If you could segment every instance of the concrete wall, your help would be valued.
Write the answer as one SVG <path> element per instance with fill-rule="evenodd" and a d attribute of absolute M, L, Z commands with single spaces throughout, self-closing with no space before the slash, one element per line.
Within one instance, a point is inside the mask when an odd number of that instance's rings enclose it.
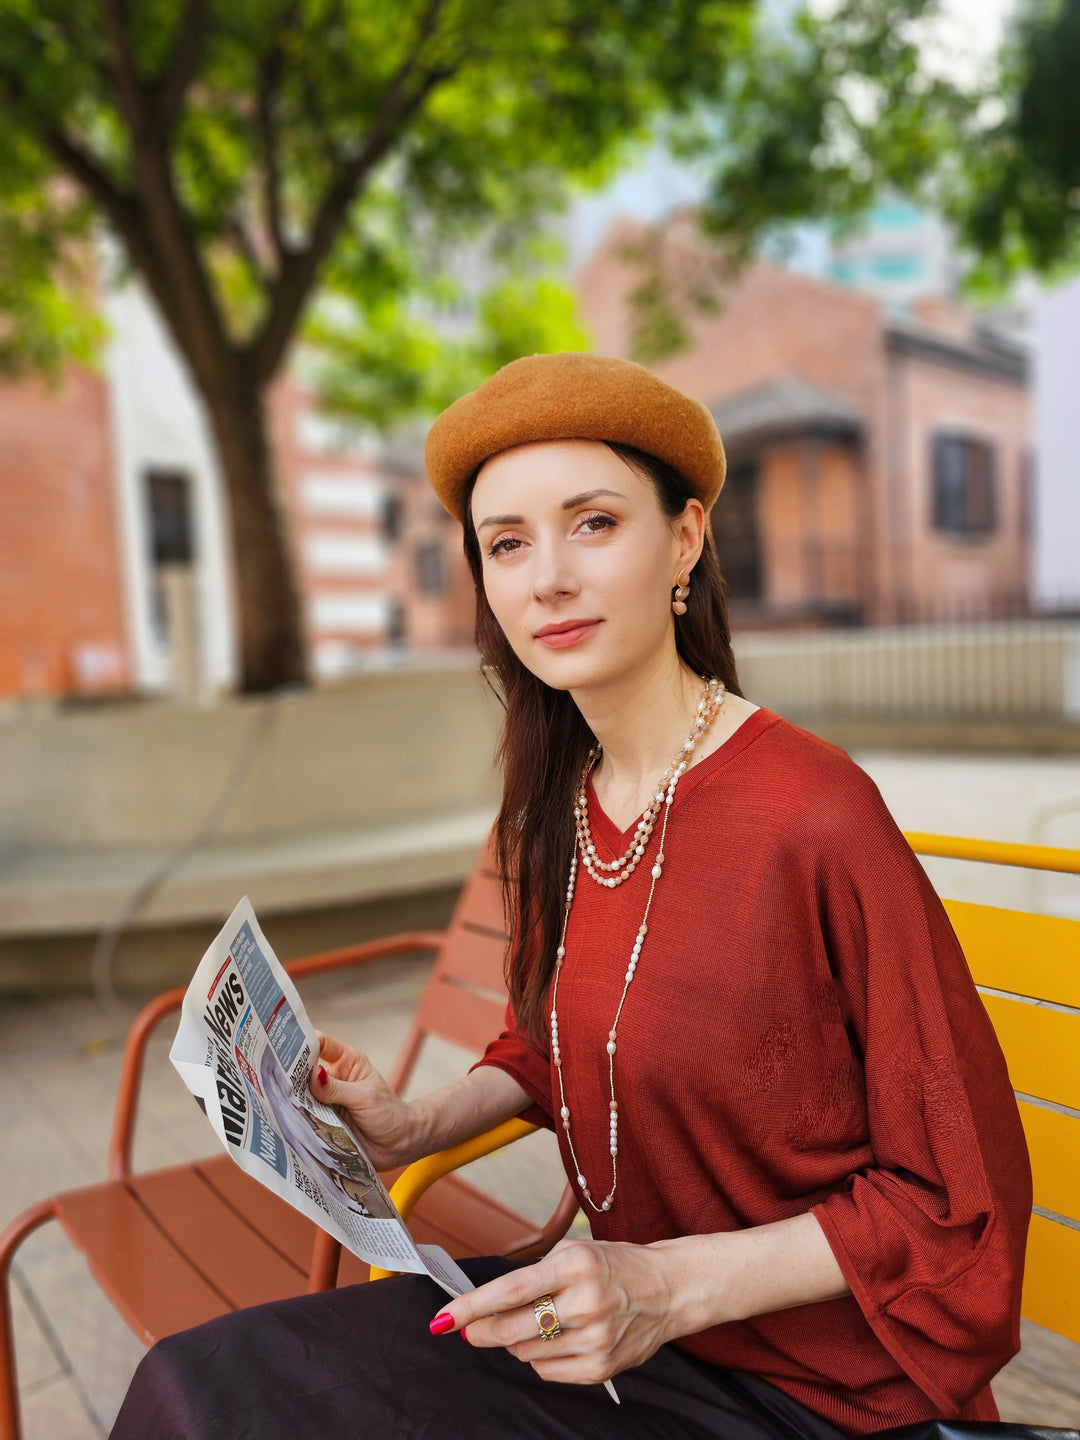
<path fill-rule="evenodd" d="M 372 675 L 343 687 L 266 701 L 229 700 L 207 709 L 154 703 L 97 712 L 18 712 L 0 721 L 0 847 L 97 847 L 168 846 L 182 843 L 196 831 L 248 745 L 258 745 L 248 774 L 216 832 L 217 840 L 265 839 L 354 826 L 367 829 L 496 803 L 499 788 L 492 766 L 498 710 L 473 667 Z"/>
<path fill-rule="evenodd" d="M 338 689 L 262 701 L 226 701 L 209 710 L 154 703 L 89 712 L 0 712 L 0 992 L 87 988 L 97 935 L 121 930 L 108 968 L 117 987 L 145 994 L 188 979 L 208 942 L 241 895 L 249 895 L 284 959 L 400 930 L 443 925 L 497 808 L 499 784 L 492 762 L 500 710 L 479 678 L 474 658 L 468 666 L 369 676 Z"/>

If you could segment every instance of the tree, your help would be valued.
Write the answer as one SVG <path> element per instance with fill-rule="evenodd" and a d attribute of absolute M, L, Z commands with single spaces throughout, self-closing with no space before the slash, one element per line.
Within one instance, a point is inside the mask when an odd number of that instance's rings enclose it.
<path fill-rule="evenodd" d="M 1026 0 L 1019 10 L 990 75 L 963 82 L 927 65 L 927 28 L 941 10 L 938 0 L 845 0 L 824 14 L 805 8 L 784 28 L 763 26 L 739 64 L 729 69 L 719 108 L 721 135 L 712 148 L 715 164 L 701 218 L 705 232 L 722 241 L 735 260 L 744 258 L 779 228 L 810 220 L 825 220 L 842 229 L 856 225 L 884 190 L 897 191 L 929 204 L 950 221 L 972 261 L 969 279 L 974 288 L 999 289 L 1023 269 L 1045 274 L 1080 264 L 1080 93 L 1074 80 L 1080 66 L 1080 0 Z M 682 142 L 698 154 L 707 146 L 700 129 Z"/>
<path fill-rule="evenodd" d="M 657 113 L 717 97 L 725 58 L 745 38 L 749 0 L 369 0 L 0 0 L 0 364 L 7 374 L 59 366 L 65 356 L 94 348 L 84 242 L 103 219 L 151 293 L 205 403 L 230 503 L 239 606 L 243 689 L 262 692 L 306 678 L 299 601 L 274 482 L 266 422 L 266 393 L 299 335 L 332 349 L 338 400 L 372 419 L 396 418 L 443 398 L 465 375 L 567 336 L 571 316 L 527 244 L 569 181 L 601 179 L 622 140 L 643 136 Z M 444 313 L 462 300 L 462 283 L 451 270 L 479 236 L 502 269 L 494 291 L 476 296 L 470 334 L 445 339 Z"/>
<path fill-rule="evenodd" d="M 939 0 L 843 0 L 827 9 L 807 6 L 780 18 L 761 10 L 749 41 L 726 71 L 718 102 L 696 111 L 672 130 L 673 150 L 704 164 L 709 178 L 696 221 L 712 243 L 693 271 L 665 260 L 663 225 L 644 237 L 629 256 L 641 273 L 633 294 L 636 354 L 650 362 L 681 350 L 687 338 L 684 316 L 717 305 L 722 282 L 768 245 L 783 245 L 801 223 L 821 221 L 840 235 L 856 228 L 883 193 L 901 193 L 925 204 L 950 221 L 967 262 L 966 285 L 972 294 L 995 298 L 1023 271 L 1051 277 L 1080 267 L 1080 86 L 1080 0 L 1025 0 L 988 75 L 963 79 L 928 63 L 928 31 L 942 10 Z"/>

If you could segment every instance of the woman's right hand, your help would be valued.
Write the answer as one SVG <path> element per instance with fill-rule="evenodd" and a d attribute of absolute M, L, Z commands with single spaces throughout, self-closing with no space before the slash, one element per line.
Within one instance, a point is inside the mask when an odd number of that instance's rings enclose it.
<path fill-rule="evenodd" d="M 309 1088 L 314 1098 L 343 1111 L 376 1169 L 383 1171 L 411 1162 L 418 1155 L 416 1114 L 412 1105 L 401 1098 L 362 1053 L 321 1032 L 316 1031 L 320 1046 L 319 1058 L 312 1073 Z"/>

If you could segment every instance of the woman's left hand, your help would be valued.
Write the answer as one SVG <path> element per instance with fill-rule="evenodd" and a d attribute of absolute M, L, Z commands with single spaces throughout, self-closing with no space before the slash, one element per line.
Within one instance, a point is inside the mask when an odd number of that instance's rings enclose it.
<path fill-rule="evenodd" d="M 676 1308 L 659 1252 L 650 1246 L 585 1239 L 563 1239 L 537 1264 L 512 1271 L 454 1300 L 439 1313 L 452 1315 L 456 1329 L 467 1329 L 466 1341 L 475 1347 L 504 1347 L 546 1380 L 595 1385 L 646 1360 L 672 1336 L 669 1326 Z M 561 1330 L 553 1340 L 541 1337 L 533 1302 L 548 1293 L 553 1298 Z"/>

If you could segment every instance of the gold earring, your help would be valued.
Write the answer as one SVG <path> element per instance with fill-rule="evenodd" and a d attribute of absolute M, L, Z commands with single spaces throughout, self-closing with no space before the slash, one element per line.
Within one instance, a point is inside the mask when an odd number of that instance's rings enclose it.
<path fill-rule="evenodd" d="M 689 575 L 683 581 L 679 578 L 684 572 L 680 571 L 676 578 L 675 598 L 672 603 L 672 610 L 678 616 L 685 615 L 687 611 L 686 601 L 690 595 L 689 582 Z"/>

